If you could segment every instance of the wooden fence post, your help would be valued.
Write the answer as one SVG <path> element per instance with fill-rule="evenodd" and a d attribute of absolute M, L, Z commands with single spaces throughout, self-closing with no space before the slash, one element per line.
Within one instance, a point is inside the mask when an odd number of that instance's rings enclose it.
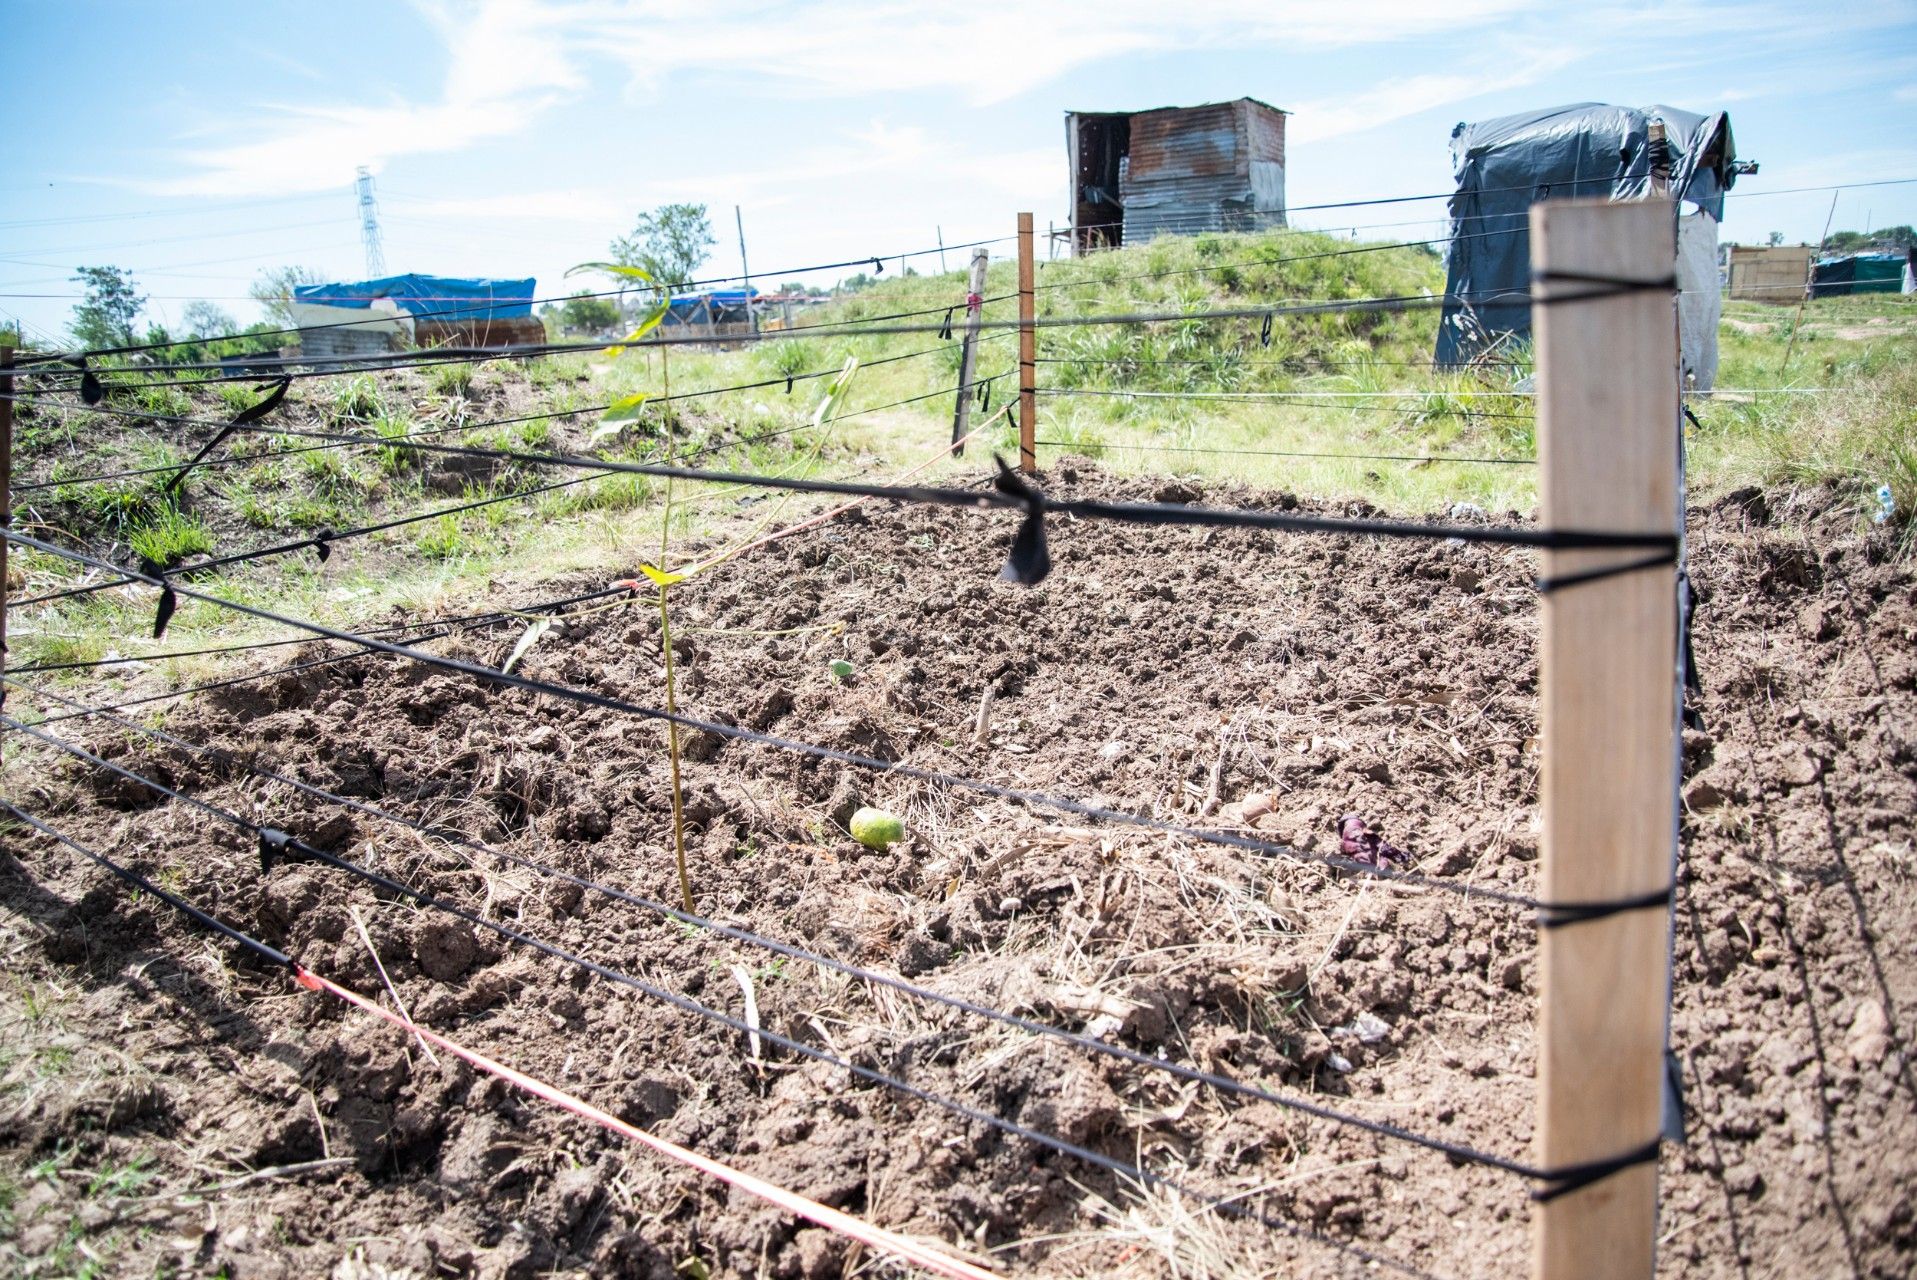
<path fill-rule="evenodd" d="M 1575 200 L 1537 204 L 1531 210 L 1532 251 L 1540 301 L 1534 305 L 1541 524 L 1546 528 L 1676 535 L 1681 526 L 1678 456 L 1679 384 L 1673 289 L 1609 291 L 1595 280 L 1667 281 L 1675 268 L 1675 211 L 1670 200 L 1627 202 Z M 1542 856 L 1538 892 L 1545 903 L 1605 903 L 1667 889 L 1674 864 L 1676 591 L 1672 566 L 1585 581 L 1544 595 L 1541 608 Z M 1668 987 L 1669 904 L 1541 930 L 1537 1162 L 1547 1170 L 1614 1158 L 1647 1145 L 1660 1134 Z M 1640 1280 L 1653 1274 L 1658 1169 L 1653 1161 L 1633 1166 L 1540 1204 L 1535 1212 L 1534 1271 L 1539 1280 Z M 1642 548 L 1546 552 L 1546 578 L 1644 559 Z M 1597 295 L 1581 301 L 1549 299 L 1582 293 Z"/>
<path fill-rule="evenodd" d="M 1018 214 L 1019 392 L 1020 469 L 1028 474 L 1036 471 L 1035 423 L 1035 371 L 1036 365 L 1033 233 L 1033 214 L 1026 212 Z"/>
<path fill-rule="evenodd" d="M 974 249 L 970 265 L 965 332 L 963 337 L 960 372 L 952 431 L 952 456 L 962 456 L 964 449 L 962 442 L 969 429 L 970 408 L 976 389 L 973 385 L 976 371 L 976 345 L 982 317 L 982 304 L 975 304 L 974 299 L 982 299 L 985 286 L 989 255 L 985 248 Z"/>

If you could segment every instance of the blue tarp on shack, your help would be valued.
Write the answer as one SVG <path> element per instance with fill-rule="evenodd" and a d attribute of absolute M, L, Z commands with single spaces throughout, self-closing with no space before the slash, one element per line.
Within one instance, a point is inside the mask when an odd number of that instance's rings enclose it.
<path fill-rule="evenodd" d="M 411 273 L 368 281 L 300 286 L 294 289 L 294 302 L 352 309 L 368 308 L 377 299 L 389 299 L 398 307 L 418 318 L 440 318 L 455 322 L 530 317 L 536 279 L 450 278 Z"/>
<path fill-rule="evenodd" d="M 1590 198 L 1635 199 L 1648 196 L 1653 175 L 1648 132 L 1653 121 L 1665 125 L 1671 191 L 1721 222 L 1723 196 L 1735 180 L 1735 151 L 1728 116 L 1721 112 L 1701 115 L 1659 105 L 1635 109 L 1586 102 L 1456 126 L 1451 136 L 1457 190 L 1450 200 L 1451 236 L 1446 300 L 1435 354 L 1439 363 L 1464 363 L 1502 338 L 1528 339 L 1530 328 L 1529 207 L 1546 199 Z"/>
<path fill-rule="evenodd" d="M 748 317 L 748 301 L 755 301 L 763 296 L 758 289 L 746 290 L 713 290 L 671 296 L 667 314 L 662 321 L 663 326 L 744 323 Z"/>

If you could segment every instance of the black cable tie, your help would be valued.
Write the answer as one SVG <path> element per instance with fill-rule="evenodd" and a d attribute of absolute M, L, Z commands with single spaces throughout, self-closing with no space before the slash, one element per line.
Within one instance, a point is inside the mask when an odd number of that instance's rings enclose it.
<path fill-rule="evenodd" d="M 1609 1177 L 1624 1170 L 1656 1161 L 1659 1157 L 1663 1140 L 1661 1135 L 1641 1147 L 1618 1156 L 1571 1166 L 1545 1175 L 1545 1185 L 1532 1191 L 1530 1198 L 1534 1203 L 1546 1203 Z"/>
<path fill-rule="evenodd" d="M 938 335 L 941 340 L 950 340 L 952 336 L 953 309 L 948 307 Z"/>
<path fill-rule="evenodd" d="M 168 480 L 162 489 L 169 494 L 174 493 L 192 470 L 234 431 L 245 425 L 261 419 L 271 412 L 284 400 L 291 386 L 291 377 L 281 376 L 261 400 L 241 411 Z"/>
<path fill-rule="evenodd" d="M 1693 428 L 1701 431 L 1705 428 L 1702 423 L 1688 405 L 1682 408 L 1683 415 L 1689 422 Z"/>
<path fill-rule="evenodd" d="M 1679 574 L 1680 652 L 1683 665 L 1683 685 L 1684 705 L 1682 711 L 1682 722 L 1686 727 L 1702 732 L 1706 728 L 1700 707 L 1704 693 L 1694 654 L 1693 627 L 1696 603 L 1687 572 L 1681 568 Z"/>
<path fill-rule="evenodd" d="M 1641 559 L 1575 573 L 1534 579 L 1534 587 L 1541 594 L 1548 594 L 1571 587 L 1626 574 L 1676 563 L 1676 553 L 1674 549 Z"/>
<path fill-rule="evenodd" d="M 84 359 L 77 362 L 81 373 L 80 393 L 83 402 L 89 406 L 98 404 L 104 399 L 105 389 L 94 372 L 88 368 Z"/>
<path fill-rule="evenodd" d="M 287 833 L 277 829 L 262 827 L 258 833 L 258 850 L 262 876 L 270 876 L 280 860 L 291 860 L 294 838 Z"/>
<path fill-rule="evenodd" d="M 168 624 L 178 609 L 178 597 L 171 583 L 163 574 L 151 573 L 147 576 L 158 577 L 161 587 L 161 593 L 156 613 L 152 638 L 156 640 L 162 638 Z"/>
<path fill-rule="evenodd" d="M 1623 913 L 1669 906 L 1675 890 L 1675 885 L 1652 892 L 1603 902 L 1585 903 L 1541 904 L 1535 918 L 1536 927 L 1546 930 L 1605 918 Z"/>
<path fill-rule="evenodd" d="M 1663 292 L 1676 291 L 1678 284 L 1675 274 L 1650 280 L 1624 278 L 1570 271 L 1539 271 L 1532 274 L 1532 286 L 1552 284 L 1580 284 L 1604 286 L 1602 290 L 1551 297 L 1534 298 L 1541 305 L 1550 305 L 1554 303 L 1582 301 L 1641 292 Z"/>
<path fill-rule="evenodd" d="M 1020 500 L 1026 513 L 1013 541 L 1008 558 L 998 575 L 1002 580 L 1035 586 L 1049 574 L 1052 564 L 1047 545 L 1044 523 L 1045 496 L 1029 485 L 1000 457 L 993 455 L 1000 471 L 994 480 L 994 487 L 1000 492 Z"/>
<path fill-rule="evenodd" d="M 338 536 L 337 531 L 329 527 L 317 531 L 311 540 L 311 544 L 315 549 L 318 561 L 323 565 L 329 560 L 331 553 L 331 541 Z"/>
<path fill-rule="evenodd" d="M 884 270 L 884 263 L 880 258 L 875 257 L 871 259 L 875 269 L 875 274 L 881 274 Z"/>
<path fill-rule="evenodd" d="M 991 380 L 985 380 L 980 383 L 975 396 L 978 402 L 981 414 L 989 411 L 991 391 Z"/>
<path fill-rule="evenodd" d="M 1266 314 L 1261 325 L 1260 340 L 1261 346 L 1268 347 L 1270 346 L 1273 331 L 1274 317 L 1270 314 Z"/>
<path fill-rule="evenodd" d="M 789 396 L 792 393 L 794 385 L 794 376 L 788 375 L 785 380 L 785 394 Z"/>
<path fill-rule="evenodd" d="M 1682 1084 L 1682 1073 L 1678 1057 L 1675 1051 L 1667 1047 L 1664 1054 L 1665 1074 L 1663 1101 L 1662 1135 L 1665 1140 L 1682 1145 L 1687 1141 L 1687 1126 L 1688 1111 L 1684 1099 Z"/>

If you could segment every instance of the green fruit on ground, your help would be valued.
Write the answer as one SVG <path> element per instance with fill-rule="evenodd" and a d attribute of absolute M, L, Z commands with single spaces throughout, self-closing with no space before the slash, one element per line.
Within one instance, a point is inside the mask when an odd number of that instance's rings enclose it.
<path fill-rule="evenodd" d="M 905 830 L 903 821 L 898 817 L 880 809 L 865 807 L 855 812 L 850 823 L 850 831 L 854 839 L 866 847 L 881 850 L 904 838 Z"/>

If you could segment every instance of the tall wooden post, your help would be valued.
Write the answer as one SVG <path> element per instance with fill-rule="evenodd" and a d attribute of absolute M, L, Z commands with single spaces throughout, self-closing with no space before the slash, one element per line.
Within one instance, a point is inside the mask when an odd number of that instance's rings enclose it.
<path fill-rule="evenodd" d="M 1032 213 L 1022 212 L 1018 216 L 1019 389 L 1020 469 L 1028 474 L 1036 471 L 1035 422 L 1036 416 L 1036 364 L 1033 232 L 1034 221 Z"/>
<path fill-rule="evenodd" d="M 0 529 L 11 530 L 11 473 L 13 442 L 13 411 L 15 347 L 0 348 Z M 0 536 L 0 678 L 5 675 L 7 650 L 7 614 L 11 596 L 9 573 L 9 542 Z M 4 702 L 5 684 L 0 682 L 0 702 Z"/>
<path fill-rule="evenodd" d="M 960 373 L 952 431 L 952 451 L 954 456 L 962 456 L 964 449 L 962 442 L 969 429 L 970 410 L 975 390 L 977 340 L 982 318 L 982 299 L 985 286 L 989 255 L 985 248 L 977 248 L 972 255 L 968 285 L 966 323 L 962 346 Z"/>
<path fill-rule="evenodd" d="M 1612 292 L 1588 280 L 1668 281 L 1675 261 L 1675 210 L 1668 199 L 1623 203 L 1573 200 L 1535 205 L 1531 212 L 1532 253 L 1541 296 L 1534 310 L 1541 521 L 1544 527 L 1675 535 L 1681 526 L 1678 466 L 1679 381 L 1672 290 Z M 1661 566 L 1572 585 L 1543 596 L 1541 658 L 1543 836 L 1539 895 L 1545 903 L 1604 903 L 1667 889 L 1674 863 L 1676 594 L 1673 568 Z M 1667 907 L 1622 912 L 1541 931 L 1537 1162 L 1546 1169 L 1615 1158 L 1650 1143 L 1660 1134 L 1670 913 Z M 1640 1163 L 1537 1206 L 1534 1258 L 1538 1280 L 1632 1280 L 1653 1275 L 1657 1167 Z M 1643 559 L 1642 548 L 1546 552 L 1546 578 Z M 1582 301 L 1550 301 L 1554 295 L 1601 294 Z"/>

